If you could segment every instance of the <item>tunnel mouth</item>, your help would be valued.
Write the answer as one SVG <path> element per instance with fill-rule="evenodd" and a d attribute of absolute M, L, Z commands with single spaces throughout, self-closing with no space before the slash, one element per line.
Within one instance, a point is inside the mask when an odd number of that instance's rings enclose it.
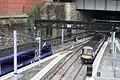
<path fill-rule="evenodd" d="M 120 14 L 119 16 L 120 12 L 120 11 L 112 11 L 98 10 L 93 10 L 81 9 L 77 9 L 76 7 L 76 10 L 81 12 L 85 15 L 87 15 L 91 17 L 92 19 L 101 20 L 107 20 L 120 21 Z"/>

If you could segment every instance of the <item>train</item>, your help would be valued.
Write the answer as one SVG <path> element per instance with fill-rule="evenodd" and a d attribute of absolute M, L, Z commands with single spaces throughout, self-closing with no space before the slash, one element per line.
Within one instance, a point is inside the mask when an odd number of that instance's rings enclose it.
<path fill-rule="evenodd" d="M 30 49 L 20 52 L 17 53 L 17 68 L 20 68 L 25 66 L 31 63 L 32 62 L 38 61 L 35 59 L 35 49 L 33 48 L 31 49 Z M 13 71 L 14 69 L 14 60 L 13 62 L 14 57 L 13 52 L 11 55 L 2 57 L 1 59 L 0 57 L 0 76 L 2 76 L 8 73 Z M 53 54 L 52 51 L 52 45 L 49 43 L 44 43 L 46 44 L 42 45 L 41 50 L 41 52 L 39 56 L 42 60 L 43 59 Z"/>
<path fill-rule="evenodd" d="M 97 52 L 96 51 L 102 39 L 104 39 L 103 35 L 94 35 L 96 36 L 92 38 L 91 41 L 87 42 L 89 43 L 84 44 L 84 45 L 81 50 L 80 59 L 82 63 L 91 64 L 92 64 L 97 54 Z"/>

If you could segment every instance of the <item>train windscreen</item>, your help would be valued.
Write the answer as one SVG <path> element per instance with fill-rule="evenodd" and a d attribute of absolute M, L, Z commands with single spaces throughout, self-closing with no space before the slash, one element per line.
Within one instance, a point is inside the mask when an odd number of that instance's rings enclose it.
<path fill-rule="evenodd" d="M 84 54 L 89 55 L 93 54 L 92 53 L 92 50 L 90 49 L 84 49 Z"/>

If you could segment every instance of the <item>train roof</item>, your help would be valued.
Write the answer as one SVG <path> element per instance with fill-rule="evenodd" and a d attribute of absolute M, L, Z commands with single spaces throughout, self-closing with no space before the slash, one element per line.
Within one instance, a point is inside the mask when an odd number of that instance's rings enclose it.
<path fill-rule="evenodd" d="M 90 46 L 85 46 L 82 48 L 87 49 L 94 49 Z"/>

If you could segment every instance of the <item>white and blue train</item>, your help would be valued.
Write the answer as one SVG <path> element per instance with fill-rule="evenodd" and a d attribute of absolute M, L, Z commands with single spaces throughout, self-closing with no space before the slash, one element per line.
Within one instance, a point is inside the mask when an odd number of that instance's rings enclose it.
<path fill-rule="evenodd" d="M 100 43 L 100 41 L 102 37 L 102 35 L 96 35 L 91 41 L 87 43 L 82 47 L 82 51 L 80 55 L 80 58 L 83 63 L 85 63 L 92 64 L 97 54 L 96 52 L 95 52 Z"/>
<path fill-rule="evenodd" d="M 35 56 L 35 49 L 31 49 L 21 52 L 20 51 L 17 55 L 17 59 L 18 65 L 17 63 L 18 68 L 20 68 L 27 65 L 31 63 L 31 61 L 34 62 L 36 61 Z M 2 57 L 1 59 L 0 57 L 0 76 L 1 76 L 10 72 L 14 70 L 13 66 L 14 68 L 14 63 L 13 58 L 14 60 L 13 52 L 11 55 Z M 41 59 L 46 58 L 48 56 L 52 55 L 52 47 L 50 43 L 46 43 L 43 47 L 42 45 L 40 56 Z"/>

